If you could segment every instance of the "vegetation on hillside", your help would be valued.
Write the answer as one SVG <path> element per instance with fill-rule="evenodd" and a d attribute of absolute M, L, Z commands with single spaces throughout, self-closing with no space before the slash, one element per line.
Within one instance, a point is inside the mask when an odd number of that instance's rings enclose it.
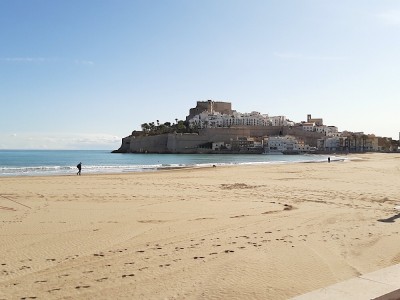
<path fill-rule="evenodd" d="M 155 122 L 145 123 L 141 124 L 141 127 L 144 134 L 149 135 L 157 135 L 169 133 L 198 133 L 198 128 L 194 127 L 190 127 L 188 122 L 186 121 L 175 119 L 176 123 L 167 122 L 160 124 L 159 120 L 156 120 L 156 124 Z"/>

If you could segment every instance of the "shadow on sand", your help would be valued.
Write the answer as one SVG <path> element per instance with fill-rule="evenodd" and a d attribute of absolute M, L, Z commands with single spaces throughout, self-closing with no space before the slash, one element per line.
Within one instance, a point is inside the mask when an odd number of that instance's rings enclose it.
<path fill-rule="evenodd" d="M 385 219 L 380 219 L 376 221 L 382 222 L 389 223 L 394 223 L 396 219 L 400 218 L 400 213 L 398 214 L 397 214 L 389 218 Z"/>

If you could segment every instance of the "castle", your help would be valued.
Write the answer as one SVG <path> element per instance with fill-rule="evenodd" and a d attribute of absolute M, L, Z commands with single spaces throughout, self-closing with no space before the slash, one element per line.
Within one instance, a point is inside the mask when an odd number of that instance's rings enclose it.
<path fill-rule="evenodd" d="M 232 110 L 231 102 L 208 101 L 198 101 L 196 107 L 190 109 L 185 122 L 181 121 L 168 129 L 162 124 L 154 125 L 142 131 L 135 131 L 130 136 L 124 137 L 120 148 L 113 152 L 127 153 L 263 153 L 269 150 L 268 143 L 273 144 L 273 149 L 280 143 L 290 143 L 290 148 L 299 150 L 301 152 L 354 152 L 377 151 L 397 151 L 399 142 L 362 133 L 344 132 L 339 132 L 337 127 L 323 125 L 323 118 L 312 118 L 311 114 L 307 115 L 307 121 L 296 123 L 283 116 L 270 116 L 258 112 L 242 113 Z M 292 138 L 278 139 L 274 137 L 284 137 L 288 135 Z"/>
<path fill-rule="evenodd" d="M 189 111 L 189 115 L 186 117 L 186 121 L 188 121 L 197 115 L 202 114 L 200 113 L 206 112 L 210 114 L 215 114 L 213 113 L 218 112 L 222 114 L 231 115 L 233 112 L 231 108 L 231 103 L 229 102 L 218 102 L 210 100 L 206 100 L 208 101 L 197 101 L 197 104 L 195 108 L 191 108 Z"/>

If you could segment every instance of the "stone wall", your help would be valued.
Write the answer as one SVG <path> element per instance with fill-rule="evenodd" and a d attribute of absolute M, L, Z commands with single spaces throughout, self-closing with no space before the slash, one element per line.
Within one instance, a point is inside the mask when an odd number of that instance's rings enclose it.
<path fill-rule="evenodd" d="M 122 139 L 122 146 L 115 152 L 147 153 L 191 153 L 206 152 L 209 150 L 204 150 L 205 144 L 215 142 L 221 142 L 230 143 L 238 138 L 247 137 L 263 138 L 267 136 L 288 135 L 292 135 L 299 139 L 302 139 L 307 144 L 313 147 L 317 147 L 317 140 L 323 136 L 323 134 L 314 132 L 306 132 L 299 128 L 294 127 L 268 126 L 255 126 L 253 127 L 242 127 L 220 128 L 208 128 L 200 130 L 199 134 L 185 134 L 177 133 L 152 136 L 129 136 Z"/>
<path fill-rule="evenodd" d="M 168 136 L 169 135 L 165 134 L 164 135 L 150 136 L 132 136 L 130 142 L 129 152 L 134 153 L 148 153 L 146 152 L 153 153 L 166 153 L 167 149 L 167 140 Z"/>
<path fill-rule="evenodd" d="M 168 134 L 167 151 L 171 153 L 197 153 L 198 146 L 209 142 L 208 136 L 201 135 L 195 134 Z"/>
<path fill-rule="evenodd" d="M 279 135 L 280 131 L 281 131 L 281 127 L 277 127 L 267 126 L 269 127 L 261 126 L 248 127 L 246 126 L 240 126 L 242 127 L 219 128 L 209 128 L 201 129 L 200 132 L 201 135 L 205 135 L 209 137 L 209 139 L 215 142 L 229 142 L 233 139 L 236 139 L 240 137 L 261 137 L 271 135 Z"/>
<path fill-rule="evenodd" d="M 222 114 L 226 114 L 230 115 L 234 112 L 232 110 L 231 103 L 229 102 L 213 102 L 213 110 L 216 112 L 220 112 Z"/>
<path fill-rule="evenodd" d="M 210 140 L 217 142 L 221 141 L 228 142 L 232 139 L 236 139 L 239 137 L 260 137 L 284 135 L 291 135 L 297 138 L 301 138 L 304 142 L 312 147 L 316 147 L 318 139 L 325 135 L 320 133 L 314 132 L 309 132 L 303 131 L 301 127 L 275 126 L 254 126 L 252 127 L 242 127 L 220 128 L 208 128 L 200 130 L 200 134 L 208 136 Z"/>

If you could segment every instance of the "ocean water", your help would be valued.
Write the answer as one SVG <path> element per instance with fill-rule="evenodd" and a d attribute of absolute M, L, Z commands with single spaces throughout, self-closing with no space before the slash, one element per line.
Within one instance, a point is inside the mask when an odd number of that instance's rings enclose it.
<path fill-rule="evenodd" d="M 94 150 L 0 150 L 0 176 L 32 176 L 55 175 L 75 175 L 77 171 L 76 165 L 82 161 L 82 175 L 89 174 L 153 171 L 170 168 L 198 167 L 213 166 L 251 164 L 270 164 L 285 163 L 308 162 L 323 162 L 327 161 L 327 155 L 274 155 L 254 154 L 248 155 L 242 154 L 238 155 L 222 154 L 129 154 L 111 153 L 110 151 Z M 343 159 L 331 156 L 331 161 Z"/>

